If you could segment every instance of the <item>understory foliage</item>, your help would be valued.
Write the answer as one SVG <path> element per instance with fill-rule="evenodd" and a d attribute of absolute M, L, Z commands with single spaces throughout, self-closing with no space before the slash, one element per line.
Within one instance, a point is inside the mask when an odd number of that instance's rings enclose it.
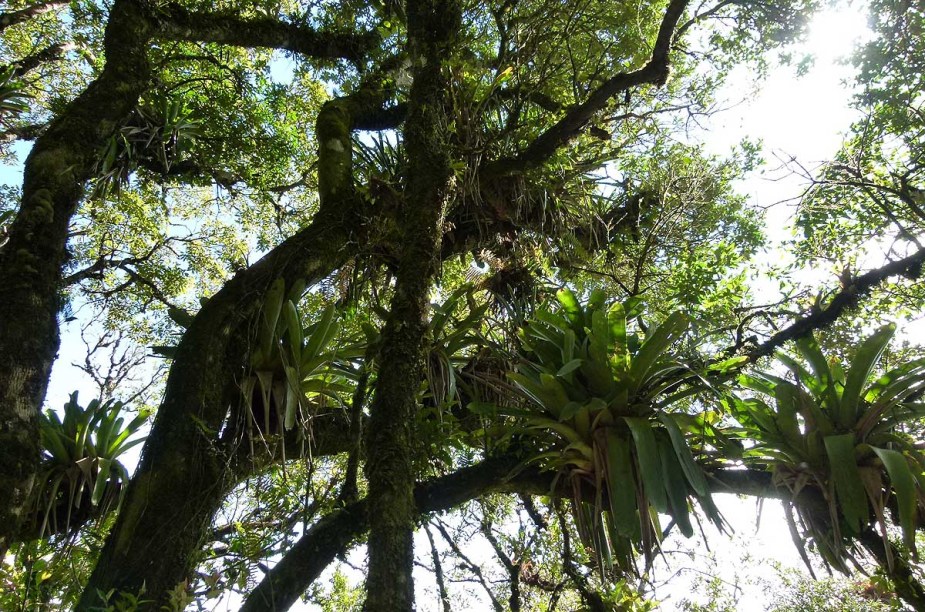
<path fill-rule="evenodd" d="M 326 610 L 653 610 L 661 605 L 656 584 L 676 533 L 695 546 L 730 529 L 716 496 L 727 492 L 782 502 L 790 535 L 807 566 L 855 574 L 841 583 L 786 578 L 776 609 L 842 609 L 876 599 L 869 609 L 925 609 L 920 551 L 925 515 L 925 353 L 906 323 L 921 316 L 925 229 L 923 7 L 917 2 L 872 0 L 869 37 L 852 55 L 855 120 L 833 159 L 813 170 L 795 164 L 807 187 L 793 202 L 794 233 L 785 239 L 740 187 L 764 161 L 761 145 L 747 138 L 724 154 L 711 154 L 709 123 L 729 90 L 774 70 L 803 71 L 786 63 L 824 2 L 490 0 L 314 1 L 9 0 L 0 10 L 0 155 L 7 166 L 0 206 L 0 610 L 287 609 L 301 599 Z M 65 369 L 82 343 L 86 356 L 73 362 L 95 389 L 93 400 Z M 687 610 L 720 610 L 734 605 L 716 581 L 712 603 Z M 62 409 L 51 399 L 78 386 Z"/>

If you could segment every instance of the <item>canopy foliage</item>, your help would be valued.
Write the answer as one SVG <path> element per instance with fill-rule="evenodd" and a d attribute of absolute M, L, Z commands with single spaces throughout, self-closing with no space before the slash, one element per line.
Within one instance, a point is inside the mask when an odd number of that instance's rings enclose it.
<path fill-rule="evenodd" d="M 726 528 L 712 496 L 728 492 L 783 500 L 792 537 L 807 562 L 848 572 L 867 555 L 909 606 L 925 607 L 914 556 L 925 513 L 921 347 L 891 343 L 898 322 L 920 316 L 925 208 L 922 83 L 924 9 L 915 2 L 873 0 L 870 39 L 854 54 L 857 117 L 836 157 L 807 175 L 809 186 L 795 204 L 796 236 L 783 245 L 759 209 L 736 189 L 761 161 L 760 147 L 747 139 L 724 155 L 706 154 L 702 127 L 731 71 L 760 79 L 821 7 L 819 1 L 610 3 L 598 0 L 382 1 L 10 0 L 0 12 L 0 153 L 9 162 L 25 156 L 21 185 L 0 190 L 0 549 L 11 554 L 2 567 L 0 609 L 180 609 L 221 596 L 239 597 L 245 610 L 283 609 L 305 596 L 328 609 L 411 610 L 415 600 L 414 563 L 432 570 L 442 608 L 465 605 L 457 581 L 471 581 L 495 609 L 648 609 L 639 587 L 673 529 L 690 538 L 704 519 Z M 84 405 L 74 393 L 60 417 L 44 403 L 63 328 L 79 326 L 88 351 L 82 368 L 100 392 Z M 355 590 L 343 572 L 344 554 L 366 544 L 365 589 Z M 474 537 L 484 540 L 503 579 L 495 582 L 465 550 Z M 149 415 L 154 415 L 133 477 L 126 456 Z M 838 270 L 815 287 L 800 281 L 803 267 Z M 779 296 L 754 290 L 756 276 L 779 283 Z M 786 248 L 790 268 L 762 261 Z"/>

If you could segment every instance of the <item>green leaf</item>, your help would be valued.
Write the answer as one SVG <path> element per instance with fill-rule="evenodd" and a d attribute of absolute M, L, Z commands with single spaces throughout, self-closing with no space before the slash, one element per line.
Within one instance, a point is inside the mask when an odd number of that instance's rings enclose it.
<path fill-rule="evenodd" d="M 563 336 L 561 349 L 562 357 L 562 362 L 567 365 L 576 359 L 574 357 L 577 342 L 575 332 L 571 329 L 565 329 Z M 558 375 L 563 376 L 572 370 L 568 370 L 567 372 Z M 580 365 L 581 360 L 578 358 L 578 365 Z"/>
<path fill-rule="evenodd" d="M 696 464 L 682 432 L 671 415 L 659 412 L 658 417 L 668 432 L 676 454 L 685 476 L 693 489 L 702 498 L 709 498 L 710 494 L 708 484 L 701 468 Z"/>
<path fill-rule="evenodd" d="M 286 333 L 289 341 L 290 355 L 297 361 L 301 358 L 303 339 L 303 334 L 301 320 L 295 304 L 290 300 L 286 300 L 283 305 L 283 314 L 285 323 Z"/>
<path fill-rule="evenodd" d="M 99 459 L 98 464 L 98 471 L 91 496 L 91 504 L 94 506 L 98 506 L 105 492 L 109 477 L 112 460 L 106 459 Z"/>
<path fill-rule="evenodd" d="M 583 362 L 579 357 L 578 359 L 574 359 L 566 363 L 556 372 L 556 376 L 563 377 L 580 367 Z"/>
<path fill-rule="evenodd" d="M 799 339 L 794 343 L 800 353 L 809 363 L 815 375 L 809 377 L 802 368 L 798 366 L 795 372 L 802 383 L 808 387 L 821 403 L 827 407 L 832 413 L 832 418 L 837 419 L 836 411 L 840 401 L 839 393 L 835 385 L 836 381 L 828 362 L 814 337 L 811 336 Z M 783 361 L 787 363 L 786 356 Z"/>
<path fill-rule="evenodd" d="M 727 359 L 718 363 L 709 366 L 708 370 L 717 372 L 721 374 L 726 374 L 739 368 L 748 363 L 749 358 L 745 356 L 740 356 Z"/>
<path fill-rule="evenodd" d="M 573 324 L 583 324 L 581 318 L 583 310 L 575 293 L 571 289 L 566 288 L 558 290 L 556 296 L 568 318 Z"/>
<path fill-rule="evenodd" d="M 855 439 L 854 434 L 841 434 L 824 437 L 824 442 L 835 486 L 836 495 L 847 525 L 852 535 L 859 535 L 868 523 L 868 509 L 865 490 L 859 474 L 855 456 Z"/>
<path fill-rule="evenodd" d="M 852 362 L 846 377 L 845 387 L 842 396 L 838 419 L 841 426 L 846 428 L 854 426 L 858 417 L 858 407 L 863 398 L 862 393 L 873 369 L 895 332 L 895 325 L 890 324 L 883 327 L 866 339 L 859 348 Z"/>
<path fill-rule="evenodd" d="M 628 425 L 633 436 L 640 475 L 645 488 L 645 492 L 657 512 L 666 513 L 669 509 L 662 473 L 662 463 L 659 457 L 654 433 L 648 419 L 636 417 L 625 417 L 624 420 Z"/>
<path fill-rule="evenodd" d="M 516 387 L 520 389 L 523 394 L 543 409 L 551 413 L 558 418 L 559 412 L 554 409 L 556 402 L 555 398 L 550 395 L 550 390 L 537 381 L 519 372 L 509 372 L 505 375 L 515 383 Z"/>
<path fill-rule="evenodd" d="M 556 414 L 560 414 L 565 405 L 570 401 L 567 392 L 559 380 L 553 375 L 545 373 L 540 373 L 540 381 L 546 392 L 547 403 L 546 407 Z"/>
<path fill-rule="evenodd" d="M 799 390 L 793 385 L 788 383 L 779 385 L 775 389 L 775 395 L 778 409 L 776 423 L 788 444 L 794 449 L 800 451 L 805 451 L 805 442 L 797 419 Z"/>
<path fill-rule="evenodd" d="M 296 419 L 300 402 L 300 398 L 302 391 L 298 373 L 294 367 L 290 366 L 284 366 L 287 381 L 284 420 L 284 429 L 291 430 L 295 425 Z"/>
<path fill-rule="evenodd" d="M 630 374 L 632 385 L 630 389 L 630 395 L 635 395 L 646 381 L 650 370 L 664 355 L 669 346 L 675 343 L 686 331 L 690 322 L 684 313 L 674 312 L 657 329 L 652 330 L 634 358 L 631 365 Z"/>
<path fill-rule="evenodd" d="M 684 476 L 683 468 L 679 462 L 675 451 L 669 438 L 658 438 L 659 446 L 659 453 L 662 464 L 662 472 L 664 476 L 664 487 L 667 494 L 670 508 L 670 514 L 685 537 L 691 537 L 694 532 L 689 515 L 687 482 Z"/>
<path fill-rule="evenodd" d="M 338 326 L 336 322 L 336 310 L 334 306 L 330 305 L 324 311 L 319 321 L 312 329 L 311 334 L 302 352 L 301 363 L 303 372 L 309 374 L 314 368 L 308 368 L 307 364 L 317 363 L 316 360 L 327 344 L 336 334 L 338 330 Z"/>
<path fill-rule="evenodd" d="M 612 518 L 619 534 L 637 540 L 640 534 L 640 524 L 637 516 L 636 493 L 636 486 L 633 472 L 631 448 L 629 440 L 619 435 L 616 431 L 609 429 L 607 433 L 607 450 L 608 497 L 610 504 Z"/>
<path fill-rule="evenodd" d="M 527 429 L 547 429 L 559 434 L 567 441 L 571 444 L 579 443 L 586 444 L 581 436 L 571 427 L 558 421 L 542 417 L 530 418 L 530 423 Z"/>
<path fill-rule="evenodd" d="M 591 317 L 591 327 L 589 335 L 589 354 L 594 361 L 604 364 L 608 363 L 608 358 L 610 346 L 610 327 L 608 323 L 606 315 L 601 311 L 595 310 Z"/>
<path fill-rule="evenodd" d="M 261 332 L 259 346 L 264 358 L 270 359 L 273 354 L 273 345 L 274 341 L 277 336 L 276 329 L 277 324 L 282 308 L 283 301 L 285 293 L 285 282 L 283 278 L 278 278 L 271 284 L 266 293 L 264 301 L 263 312 L 263 318 L 264 326 Z"/>
<path fill-rule="evenodd" d="M 915 533 L 918 513 L 917 508 L 917 496 L 915 479 L 903 454 L 895 450 L 878 448 L 874 447 L 873 450 L 883 463 L 889 476 L 892 489 L 896 496 L 900 523 L 903 533 L 904 544 L 911 551 L 915 552 Z"/>

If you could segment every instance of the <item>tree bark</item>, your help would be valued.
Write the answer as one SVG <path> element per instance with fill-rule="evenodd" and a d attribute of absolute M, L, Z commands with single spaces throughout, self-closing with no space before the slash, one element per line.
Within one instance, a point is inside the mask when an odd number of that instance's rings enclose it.
<path fill-rule="evenodd" d="M 165 395 L 144 448 L 141 463 L 130 484 L 120 514 L 108 538 L 78 607 L 81 611 L 99 605 L 97 591 L 107 592 L 111 589 L 137 593 L 144 587 L 146 597 L 158 605 L 189 576 L 213 515 L 236 482 L 235 464 L 239 445 L 246 444 L 242 397 L 237 383 L 248 361 L 248 343 L 266 291 L 276 278 L 284 278 L 288 287 L 300 278 L 312 285 L 344 262 L 352 251 L 344 246 L 357 240 L 348 229 L 358 222 L 348 201 L 317 212 L 312 224 L 226 284 L 197 315 L 182 340 L 168 378 Z"/>
<path fill-rule="evenodd" d="M 413 497 L 414 474 L 412 463 L 413 428 L 417 393 L 422 376 L 422 360 L 426 337 L 430 287 L 438 265 L 444 218 L 453 185 L 451 160 L 447 152 L 448 92 L 441 59 L 447 56 L 460 25 L 461 11 L 452 0 L 419 0 L 408 3 L 408 23 L 412 62 L 415 66 L 403 141 L 408 152 L 408 182 L 400 224 L 403 240 L 391 309 L 383 333 L 378 383 L 371 410 L 366 469 L 369 486 L 370 527 L 366 611 L 394 612 L 413 609 L 413 538 L 415 513 Z"/>
<path fill-rule="evenodd" d="M 39 458 L 38 414 L 44 400 L 50 370 L 60 344 L 57 316 L 60 305 L 59 292 L 69 221 L 83 195 L 83 185 L 93 174 L 99 152 L 108 138 L 134 106 L 148 84 L 150 69 L 145 53 L 152 31 L 136 0 L 117 0 L 112 8 L 105 35 L 107 63 L 102 73 L 49 127 L 36 142 L 25 164 L 21 206 L 9 230 L 9 240 L 0 252 L 0 282 L 5 294 L 0 304 L 0 424 L 0 498 L 10 502 L 0 505 L 0 555 L 4 552 L 19 529 Z"/>
<path fill-rule="evenodd" d="M 231 13 L 189 11 L 175 2 L 161 7 L 152 15 L 160 21 L 160 38 L 182 41 L 208 42 L 245 47 L 262 47 L 282 49 L 319 59 L 346 59 L 356 63 L 361 61 L 367 51 L 378 42 L 378 35 L 375 31 L 360 33 L 346 30 L 338 31 L 318 31 L 304 24 L 283 21 L 272 17 L 261 17 L 243 18 Z"/>
<path fill-rule="evenodd" d="M 9 27 L 22 23 L 42 14 L 66 6 L 69 2 L 66 0 L 50 0 L 36 3 L 15 11 L 0 13 L 0 33 Z"/>

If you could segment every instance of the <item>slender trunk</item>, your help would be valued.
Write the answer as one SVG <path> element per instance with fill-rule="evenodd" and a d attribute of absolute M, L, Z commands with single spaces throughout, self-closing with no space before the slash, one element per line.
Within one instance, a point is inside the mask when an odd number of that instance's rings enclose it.
<path fill-rule="evenodd" d="M 430 288 L 438 264 L 444 218 L 454 181 L 447 144 L 447 86 L 440 58 L 446 57 L 459 26 L 460 10 L 451 0 L 421 0 L 408 3 L 409 37 L 415 69 L 404 136 L 408 159 L 408 184 L 400 220 L 403 241 L 391 310 L 383 332 L 379 377 L 371 412 L 366 469 L 369 486 L 370 527 L 366 609 L 370 612 L 411 610 L 413 606 L 413 536 L 416 513 L 413 496 L 414 475 L 412 467 L 413 427 L 417 392 L 421 378 Z"/>
<path fill-rule="evenodd" d="M 0 556 L 6 550 L 19 528 L 39 460 L 38 416 L 47 388 L 49 374 L 59 346 L 58 315 L 62 267 L 65 262 L 69 221 L 83 195 L 83 186 L 94 171 L 99 151 L 148 85 L 150 69 L 145 53 L 152 29 L 134 0 L 119 0 L 113 5 L 105 37 L 108 62 L 100 76 L 56 119 L 36 142 L 26 161 L 20 209 L 9 231 L 9 240 L 0 252 L 0 285 L 5 289 L 0 305 L 0 417 L 0 499 L 7 500 L 0 507 Z"/>

